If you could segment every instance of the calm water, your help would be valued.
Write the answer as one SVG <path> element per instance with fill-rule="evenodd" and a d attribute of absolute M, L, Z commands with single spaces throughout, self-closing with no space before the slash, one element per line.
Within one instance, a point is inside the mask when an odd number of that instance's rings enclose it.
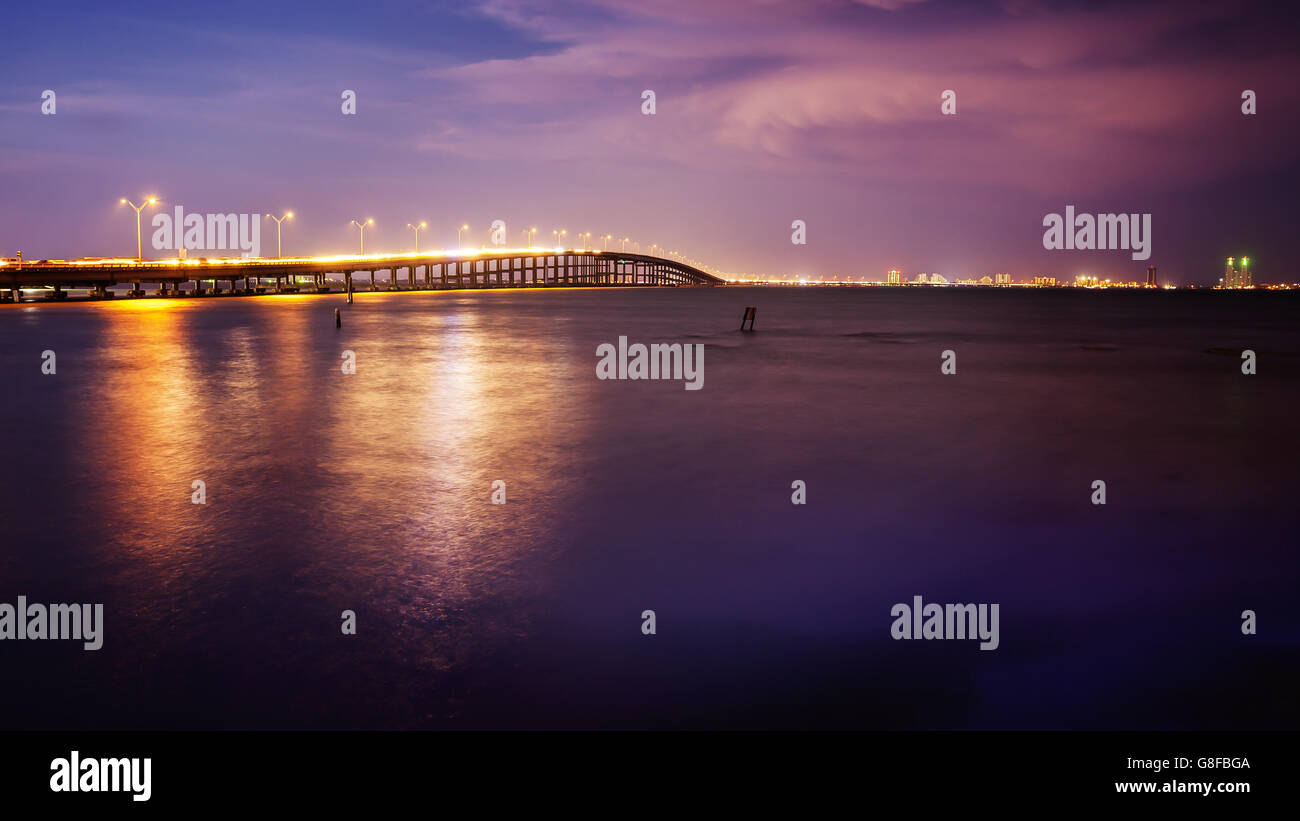
<path fill-rule="evenodd" d="M 1130 728 L 1300 727 L 1300 558 L 1296 554 L 1300 386 L 1300 301 L 1293 294 L 881 289 L 653 289 L 359 295 L 352 307 L 336 296 L 0 306 L 1 601 L 104 602 L 107 631 L 103 650 L 85 653 L 77 642 L 0 642 L 0 696 L 9 728 L 487 728 L 602 727 Z M 1000 602 L 1000 649 L 981 653 L 973 642 L 891 641 L 889 608 L 919 593 L 929 602 Z M 595 380 L 595 348 L 624 334 L 632 341 L 704 344 L 706 386 Z M 1238 358 L 1207 348 L 1256 349 L 1259 375 L 1241 376 Z M 744 305 L 758 305 L 757 334 L 736 332 Z M 941 350 L 957 351 L 958 375 L 939 374 Z M 1093 479 L 1108 481 L 1108 505 L 1089 504 Z M 1258 612 L 1258 636 L 1241 635 L 1240 611 Z M 357 611 L 358 635 L 340 635 L 342 610 Z M 808 482 L 808 505 L 789 503 L 793 480 Z M 640 613 L 656 610 L 658 635 L 642 636 Z M 42 350 L 57 352 L 57 376 L 40 374 Z M 190 503 L 192 480 L 206 481 L 208 505 Z M 488 502 L 495 479 L 507 482 L 507 505 Z M 356 351 L 357 374 L 340 373 L 342 350 Z"/>

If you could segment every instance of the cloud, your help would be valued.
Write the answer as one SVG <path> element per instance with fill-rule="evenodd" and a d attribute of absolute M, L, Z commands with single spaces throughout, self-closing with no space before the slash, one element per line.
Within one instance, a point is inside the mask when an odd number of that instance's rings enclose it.
<path fill-rule="evenodd" d="M 1214 24 L 1221 12 L 1208 6 L 1188 6 L 1177 16 L 1158 6 L 1101 14 L 1082 12 L 989 15 L 972 21 L 889 29 L 845 23 L 843 4 L 664 2 L 644 6 L 607 0 L 596 4 L 608 11 L 637 16 L 636 26 L 611 18 L 585 26 L 578 15 L 553 16 L 497 0 L 490 13 L 534 27 L 544 37 L 572 41 L 554 54 L 506 57 L 427 72 L 443 82 L 474 126 L 421 141 L 425 147 L 473 157 L 528 152 L 544 158 L 632 156 L 693 168 L 748 170 L 840 168 L 841 173 L 875 179 L 934 180 L 1082 194 L 1139 177 L 1154 185 L 1179 185 L 1229 174 L 1246 164 L 1288 164 L 1289 133 L 1261 134 L 1256 152 L 1206 151 L 1206 146 L 1230 140 L 1240 81 L 1227 76 L 1286 77 L 1300 69 L 1295 56 L 1236 50 L 1229 55 L 1171 50 L 1181 30 Z M 958 115 L 942 117 L 938 95 L 950 87 L 958 93 Z M 653 119 L 639 114 L 640 92 L 655 89 L 659 108 Z M 1294 105 L 1297 94 L 1289 84 L 1274 88 L 1274 105 Z"/>

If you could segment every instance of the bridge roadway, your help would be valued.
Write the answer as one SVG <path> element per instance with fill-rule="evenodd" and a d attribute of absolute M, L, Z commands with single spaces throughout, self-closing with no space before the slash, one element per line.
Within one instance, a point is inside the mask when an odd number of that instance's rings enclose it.
<path fill-rule="evenodd" d="M 141 261 L 130 259 L 102 259 L 21 261 L 16 259 L 0 260 L 0 301 L 21 300 L 23 289 L 43 289 L 52 300 L 66 298 L 68 288 L 90 289 L 92 297 L 107 298 L 115 295 L 107 289 L 116 285 L 131 284 L 128 296 L 144 296 L 144 284 L 156 284 L 155 296 L 190 296 L 224 292 L 238 294 L 353 291 L 356 274 L 369 275 L 370 290 L 434 290 L 467 288 L 721 285 L 725 281 L 681 261 L 634 253 L 530 248 L 473 252 L 268 259 L 202 259 Z M 389 272 L 388 283 L 376 283 L 376 272 Z M 342 281 L 330 281 L 329 275 L 337 275 Z"/>

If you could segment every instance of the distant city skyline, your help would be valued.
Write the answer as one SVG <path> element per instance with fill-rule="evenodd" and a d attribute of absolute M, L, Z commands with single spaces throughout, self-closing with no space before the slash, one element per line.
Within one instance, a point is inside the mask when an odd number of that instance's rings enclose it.
<path fill-rule="evenodd" d="M 504 221 L 512 238 L 536 226 L 539 246 L 554 236 L 630 237 L 728 272 L 812 279 L 888 271 L 939 271 L 951 279 L 1009 272 L 1022 281 L 1040 275 L 1146 281 L 1146 265 L 1157 265 L 1162 284 L 1213 286 L 1227 256 L 1250 255 L 1256 282 L 1291 281 L 1294 192 L 1300 187 L 1297 23 L 1276 17 L 1266 3 L 1105 3 L 1065 10 L 1050 4 L 879 0 L 769 3 L 593 0 L 578 14 L 571 5 L 500 0 L 451 6 L 391 2 L 363 8 L 322 4 L 310 12 L 239 0 L 208 9 L 146 2 L 124 10 L 84 1 L 60 5 L 23 4 L 8 10 L 10 39 L 0 57 L 0 257 L 134 256 L 135 215 L 119 201 L 152 195 L 193 212 L 296 214 L 282 229 L 286 255 L 352 253 L 357 238 L 351 220 L 366 218 L 365 246 L 386 252 L 413 247 L 413 223 L 422 247 L 478 246 L 494 220 Z M 1150 214 L 1151 258 L 1137 261 L 1124 251 L 1047 251 L 1041 242 L 1043 217 L 1070 205 L 1082 212 Z M 806 245 L 790 242 L 795 220 L 806 223 Z M 1257 99 L 1257 114 L 1241 111 L 1246 89 Z M 940 112 L 943 92 L 954 92 L 954 114 Z M 354 91 L 356 114 L 344 114 L 339 101 Z M 54 92 L 58 110 L 42 114 L 46 91 Z M 655 92 L 655 112 L 642 113 L 646 90 Z"/>

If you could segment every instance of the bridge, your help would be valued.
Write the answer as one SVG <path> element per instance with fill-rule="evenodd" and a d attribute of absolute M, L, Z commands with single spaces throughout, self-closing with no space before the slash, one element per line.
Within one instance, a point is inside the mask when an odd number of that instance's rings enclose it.
<path fill-rule="evenodd" d="M 722 285 L 724 280 L 678 260 L 618 251 L 530 248 L 471 252 L 440 252 L 270 259 L 220 258 L 153 260 L 87 258 L 79 261 L 0 259 L 0 301 L 21 301 L 23 289 L 44 290 L 48 299 L 66 299 L 68 289 L 89 289 L 91 298 L 113 298 L 111 287 L 129 283 L 128 297 L 146 296 L 145 284 L 155 285 L 152 296 L 176 297 L 215 294 L 245 294 L 354 291 L 357 273 L 368 278 L 368 290 L 433 290 L 494 288 Z M 386 281 L 376 282 L 376 272 L 387 272 Z"/>

